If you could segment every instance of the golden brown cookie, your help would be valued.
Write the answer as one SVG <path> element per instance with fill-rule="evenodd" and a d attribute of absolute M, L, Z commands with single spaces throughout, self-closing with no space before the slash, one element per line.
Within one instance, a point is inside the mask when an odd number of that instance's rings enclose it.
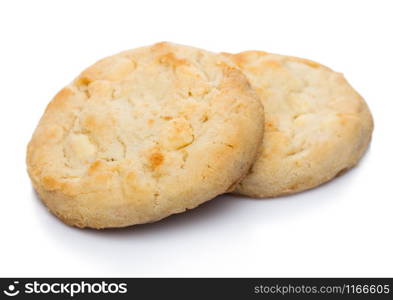
<path fill-rule="evenodd" d="M 284 56 L 258 51 L 248 51 L 234 55 L 228 54 L 246 75 L 252 85 L 260 96 L 265 109 L 265 133 L 260 155 L 249 174 L 237 187 L 236 192 L 246 195 L 257 197 L 270 197 L 294 193 L 314 187 L 330 180 L 342 172 L 354 166 L 364 153 L 370 141 L 373 128 L 373 121 L 369 110 L 364 100 L 349 84 L 341 74 L 337 73 L 326 67 L 309 60 Z"/>
<path fill-rule="evenodd" d="M 123 52 L 99 61 L 81 73 L 72 83 L 61 90 L 49 104 L 37 127 L 28 147 L 27 156 L 28 171 L 34 186 L 40 197 L 52 212 L 66 223 L 74 226 L 95 228 L 118 227 L 156 221 L 170 215 L 190 209 L 227 191 L 245 175 L 254 160 L 262 138 L 263 109 L 258 98 L 243 74 L 221 56 L 199 49 L 164 42 L 150 46 Z"/>

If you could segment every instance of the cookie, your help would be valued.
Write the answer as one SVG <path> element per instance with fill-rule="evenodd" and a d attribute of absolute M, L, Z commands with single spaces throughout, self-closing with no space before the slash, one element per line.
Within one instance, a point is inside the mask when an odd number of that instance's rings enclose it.
<path fill-rule="evenodd" d="M 265 111 L 265 131 L 263 144 L 258 159 L 247 176 L 236 188 L 237 193 L 255 197 L 270 197 L 294 193 L 315 187 L 330 180 L 356 164 L 364 153 L 370 141 L 373 128 L 373 121 L 369 110 L 364 100 L 349 84 L 341 74 L 337 73 L 326 67 L 309 60 L 272 54 L 258 51 L 247 51 L 233 55 L 227 54 L 240 68 L 245 74 L 261 98 Z"/>
<path fill-rule="evenodd" d="M 242 73 L 222 56 L 195 48 L 163 42 L 150 46 L 127 51 L 102 59 L 81 73 L 72 83 L 61 90 L 48 105 L 28 146 L 27 155 L 28 173 L 39 196 L 51 211 L 68 225 L 96 228 L 119 227 L 156 221 L 173 214 L 193 208 L 232 188 L 248 171 L 256 156 L 263 133 L 263 109 L 257 96 Z"/>

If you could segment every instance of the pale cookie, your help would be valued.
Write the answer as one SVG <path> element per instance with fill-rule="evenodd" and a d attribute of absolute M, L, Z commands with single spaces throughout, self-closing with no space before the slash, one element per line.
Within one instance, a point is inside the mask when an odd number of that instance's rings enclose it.
<path fill-rule="evenodd" d="M 364 153 L 370 141 L 373 125 L 371 114 L 366 104 L 362 98 L 348 83 L 341 74 L 317 63 L 304 59 L 283 56 L 256 51 L 248 51 L 231 56 L 227 53 L 246 75 L 252 85 L 260 96 L 265 110 L 265 131 L 263 143 L 260 155 L 247 177 L 237 186 L 236 191 L 241 194 L 257 197 L 270 197 L 293 193 L 312 188 L 330 180 L 342 172 L 354 166 Z"/>
<path fill-rule="evenodd" d="M 179 213 L 197 206 L 232 188 L 248 171 L 256 156 L 262 137 L 263 110 L 257 96 L 242 73 L 223 57 L 203 50 L 167 43 L 159 43 L 152 46 L 127 51 L 101 60 L 87 69 L 68 86 L 61 90 L 49 104 L 28 146 L 27 159 L 28 171 L 34 186 L 40 197 L 52 212 L 66 223 L 74 226 L 95 228 L 118 227 L 156 221 L 175 213 Z"/>

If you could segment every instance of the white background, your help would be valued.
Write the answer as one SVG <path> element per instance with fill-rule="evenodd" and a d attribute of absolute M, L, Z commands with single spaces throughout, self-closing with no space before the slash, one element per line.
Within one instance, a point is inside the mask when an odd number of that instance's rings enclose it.
<path fill-rule="evenodd" d="M 393 34 L 392 1 L 155 1 L 0 1 L 0 95 L 1 99 L 0 120 L 0 185 L 0 276 L 307 276 L 393 276 L 393 198 L 392 194 L 393 176 L 393 100 L 392 95 L 393 81 Z M 117 230 L 98 231 L 77 229 L 66 226 L 49 213 L 35 196 L 25 169 L 25 148 L 44 108 L 53 95 L 83 69 L 100 58 L 123 50 L 162 41 L 172 41 L 217 51 L 233 52 L 250 49 L 255 49 L 310 58 L 343 73 L 368 102 L 373 113 L 376 126 L 371 147 L 358 167 L 332 182 L 310 191 L 293 196 L 262 200 L 222 196 L 192 211 L 152 224 Z"/>

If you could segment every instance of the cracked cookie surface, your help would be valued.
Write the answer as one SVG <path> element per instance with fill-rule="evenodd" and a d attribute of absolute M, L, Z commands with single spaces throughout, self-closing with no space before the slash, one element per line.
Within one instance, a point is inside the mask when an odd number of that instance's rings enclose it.
<path fill-rule="evenodd" d="M 369 144 L 373 128 L 373 121 L 369 110 L 364 100 L 349 84 L 341 74 L 310 60 L 267 53 L 260 51 L 247 51 L 235 55 L 227 54 L 240 68 L 246 75 L 253 87 L 260 96 L 265 110 L 265 131 L 263 143 L 259 157 L 247 176 L 236 188 L 237 193 L 255 197 L 269 197 L 294 193 L 314 187 L 328 181 L 349 168 L 353 167 L 361 157 Z"/>
<path fill-rule="evenodd" d="M 127 51 L 102 59 L 81 73 L 72 83 L 61 90 L 49 104 L 36 129 L 28 146 L 27 157 L 28 171 L 37 192 L 49 209 L 66 223 L 74 226 L 95 228 L 120 227 L 156 221 L 172 214 L 190 209 L 225 192 L 246 174 L 256 156 L 262 136 L 263 109 L 258 98 L 243 74 L 224 57 L 199 49 L 164 42 L 150 46 Z"/>

